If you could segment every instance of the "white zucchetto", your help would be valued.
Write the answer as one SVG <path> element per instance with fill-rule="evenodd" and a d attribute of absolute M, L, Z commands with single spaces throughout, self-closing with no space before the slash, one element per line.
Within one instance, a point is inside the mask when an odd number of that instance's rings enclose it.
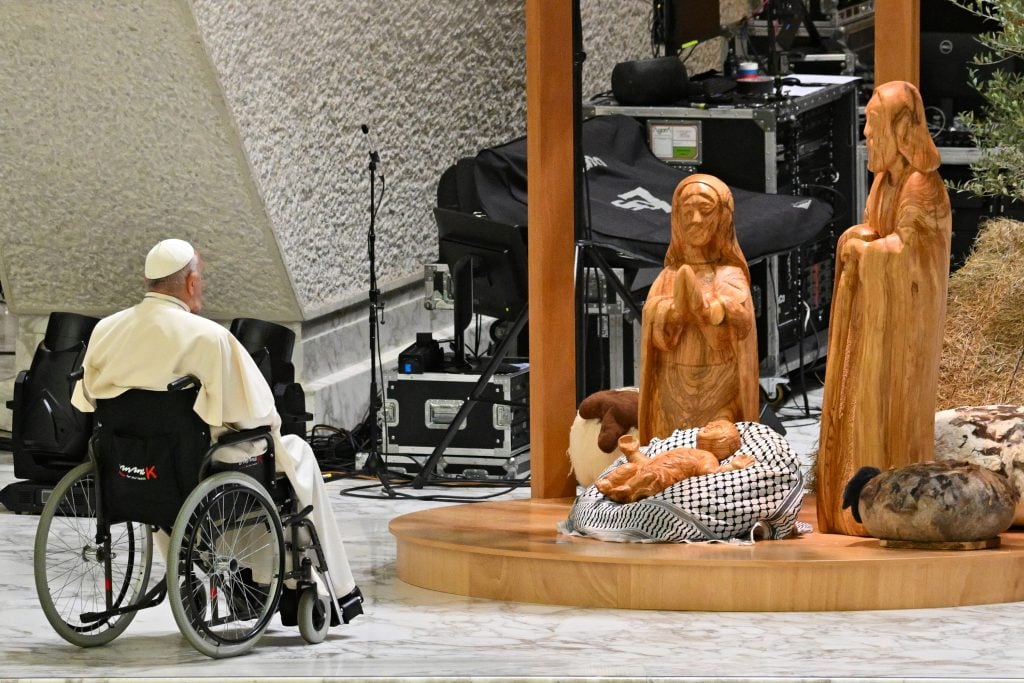
<path fill-rule="evenodd" d="M 149 251 L 145 263 L 145 278 L 152 280 L 160 279 L 174 273 L 185 267 L 195 255 L 195 249 L 188 242 L 178 239 L 167 239 L 158 243 Z"/>

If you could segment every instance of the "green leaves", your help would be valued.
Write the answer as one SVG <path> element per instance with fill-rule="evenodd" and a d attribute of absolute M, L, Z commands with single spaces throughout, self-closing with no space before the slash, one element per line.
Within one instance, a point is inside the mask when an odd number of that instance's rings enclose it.
<path fill-rule="evenodd" d="M 950 187 L 982 196 L 1002 196 L 1024 201 L 1024 76 L 1014 72 L 1016 58 L 1024 58 L 1024 0 L 949 0 L 955 4 L 998 23 L 999 29 L 978 36 L 978 41 L 990 51 L 975 59 L 975 66 L 984 68 L 984 75 L 976 68 L 970 69 L 971 84 L 984 99 L 985 105 L 981 112 L 964 112 L 959 114 L 961 122 L 972 134 L 981 153 L 980 159 L 970 165 L 974 178 L 960 183 L 949 183 Z"/>

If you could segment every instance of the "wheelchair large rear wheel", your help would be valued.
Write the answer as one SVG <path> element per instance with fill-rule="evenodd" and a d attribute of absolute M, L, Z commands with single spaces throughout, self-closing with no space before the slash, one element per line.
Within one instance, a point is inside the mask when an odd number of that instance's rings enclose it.
<path fill-rule="evenodd" d="M 252 478 L 236 472 L 222 472 L 202 481 L 184 503 L 176 519 L 171 538 L 168 567 L 168 592 L 174 617 L 183 635 L 197 650 L 210 657 L 221 658 L 242 654 L 254 646 L 276 612 L 281 593 L 284 568 L 284 537 L 277 508 L 264 488 Z"/>
<path fill-rule="evenodd" d="M 107 583 L 105 560 L 108 552 L 105 543 L 97 543 L 96 471 L 92 462 L 79 465 L 61 479 L 51 493 L 42 511 L 34 543 L 34 571 L 37 596 L 48 622 L 62 638 L 79 647 L 98 646 L 111 641 L 123 632 L 135 617 L 135 612 L 84 623 L 80 615 L 90 612 L 103 612 L 111 608 L 132 605 L 144 596 L 149 579 L 152 557 L 151 533 L 147 525 L 129 522 L 111 525 L 109 551 L 111 566 L 109 603 L 105 587 Z"/>

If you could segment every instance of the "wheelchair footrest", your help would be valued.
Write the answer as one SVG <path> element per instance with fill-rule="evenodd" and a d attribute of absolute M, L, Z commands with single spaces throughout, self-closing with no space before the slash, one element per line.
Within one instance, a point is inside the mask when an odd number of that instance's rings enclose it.
<path fill-rule="evenodd" d="M 346 624 L 358 616 L 363 614 L 363 607 L 362 609 L 363 597 L 361 591 L 357 586 L 351 592 L 344 596 L 338 598 L 342 610 L 341 621 Z M 332 625 L 336 625 L 336 615 L 332 614 Z"/>
<path fill-rule="evenodd" d="M 80 614 L 79 618 L 83 624 L 88 624 L 100 621 L 104 619 L 137 611 L 158 605 L 166 598 L 166 576 L 153 587 L 150 591 L 134 604 L 121 607 L 117 607 L 103 612 L 87 612 Z"/>

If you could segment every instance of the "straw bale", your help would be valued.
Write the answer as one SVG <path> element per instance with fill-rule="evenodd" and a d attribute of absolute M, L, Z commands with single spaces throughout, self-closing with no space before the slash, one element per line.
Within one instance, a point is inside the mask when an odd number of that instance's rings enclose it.
<path fill-rule="evenodd" d="M 969 405 L 983 405 L 999 403 L 1024 404 L 1024 365 L 1021 361 L 1024 350 L 1024 223 L 1003 218 L 988 220 L 981 228 L 973 251 L 964 266 L 950 277 L 947 314 L 938 385 L 937 410 Z"/>

